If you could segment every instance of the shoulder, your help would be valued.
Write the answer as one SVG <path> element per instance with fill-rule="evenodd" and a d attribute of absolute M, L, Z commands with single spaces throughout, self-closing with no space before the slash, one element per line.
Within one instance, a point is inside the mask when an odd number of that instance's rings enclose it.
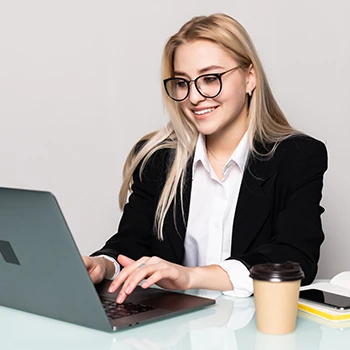
<path fill-rule="evenodd" d="M 164 180 L 173 161 L 175 153 L 175 149 L 164 145 L 159 145 L 156 149 L 152 149 L 144 154 L 138 164 L 135 170 L 134 175 L 139 174 L 141 169 L 142 177 L 146 180 L 157 181 Z M 135 157 L 146 145 L 148 143 L 145 141 L 139 141 L 134 147 L 133 149 Z"/>
<path fill-rule="evenodd" d="M 304 157 L 311 153 L 315 153 L 327 158 L 327 150 L 325 145 L 323 142 L 305 134 L 295 134 L 297 135 L 292 135 L 275 144 L 269 144 L 265 146 L 259 143 L 255 143 L 255 147 L 258 153 L 257 159 L 263 161 L 270 160 L 275 161 L 280 159 L 293 158 L 297 158 Z"/>
<path fill-rule="evenodd" d="M 272 171 L 287 179 L 288 178 L 292 178 L 294 182 L 299 179 L 312 178 L 320 176 L 326 172 L 328 165 L 328 160 L 326 147 L 324 143 L 314 138 L 307 135 L 293 135 L 279 143 L 271 159 L 272 167 Z"/>
<path fill-rule="evenodd" d="M 149 163 L 150 166 L 159 165 L 163 163 L 165 164 L 172 160 L 174 156 L 175 152 L 175 149 L 171 147 L 167 147 L 166 145 L 159 145 L 154 149 L 156 150 L 151 150 L 144 155 L 140 163 L 142 163 L 142 161 L 146 159 L 146 163 Z M 147 141 L 143 140 L 138 142 L 137 142 L 133 148 L 134 155 L 136 155 L 140 152 L 147 143 Z"/>
<path fill-rule="evenodd" d="M 302 154 L 310 150 L 317 151 L 323 153 L 327 153 L 325 144 L 323 142 L 305 134 L 299 134 L 297 135 L 292 135 L 279 143 L 276 149 L 275 155 L 279 155 L 285 153 L 299 155 L 297 154 Z"/>
<path fill-rule="evenodd" d="M 274 153 L 272 157 L 275 161 L 283 162 L 287 162 L 294 166 L 301 166 L 305 163 L 310 164 L 314 164 L 316 163 L 326 168 L 327 166 L 327 159 L 328 159 L 326 146 L 323 142 L 312 137 L 304 134 L 300 134 L 298 135 L 293 135 L 282 141 L 278 144 Z"/>
<path fill-rule="evenodd" d="M 278 173 L 282 176 L 286 176 L 287 177 L 295 175 L 297 173 L 307 173 L 309 172 L 324 173 L 328 166 L 327 150 L 324 143 L 310 136 L 303 134 L 296 135 L 293 135 L 276 144 L 272 144 L 264 148 L 261 145 L 257 144 L 257 150 L 263 154 L 272 150 L 275 146 L 275 151 L 271 154 L 267 156 L 254 156 L 251 158 L 251 162 L 248 166 L 249 170 L 256 175 L 263 177 L 273 173 Z"/>

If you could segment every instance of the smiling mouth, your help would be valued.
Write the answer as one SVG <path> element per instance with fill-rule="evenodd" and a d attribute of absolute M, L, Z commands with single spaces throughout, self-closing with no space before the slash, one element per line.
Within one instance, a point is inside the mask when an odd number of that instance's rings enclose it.
<path fill-rule="evenodd" d="M 207 108 L 202 110 L 197 111 L 193 111 L 194 114 L 200 116 L 211 112 L 217 108 L 215 107 L 211 108 Z"/>

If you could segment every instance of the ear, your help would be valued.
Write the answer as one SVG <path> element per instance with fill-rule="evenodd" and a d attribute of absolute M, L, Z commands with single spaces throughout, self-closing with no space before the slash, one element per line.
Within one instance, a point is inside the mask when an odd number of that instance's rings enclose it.
<path fill-rule="evenodd" d="M 246 77 L 246 92 L 251 94 L 251 93 L 256 87 L 256 77 L 255 70 L 253 64 L 251 64 L 248 69 Z"/>

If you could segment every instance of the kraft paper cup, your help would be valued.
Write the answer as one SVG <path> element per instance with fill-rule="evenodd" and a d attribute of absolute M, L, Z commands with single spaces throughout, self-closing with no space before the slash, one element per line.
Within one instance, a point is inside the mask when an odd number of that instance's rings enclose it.
<path fill-rule="evenodd" d="M 262 264 L 253 266 L 250 271 L 250 276 L 253 280 L 254 290 L 254 299 L 256 311 L 256 317 L 257 327 L 260 332 L 268 334 L 287 334 L 293 332 L 295 328 L 300 285 L 304 275 L 299 263 L 287 262 L 282 264 Z"/>

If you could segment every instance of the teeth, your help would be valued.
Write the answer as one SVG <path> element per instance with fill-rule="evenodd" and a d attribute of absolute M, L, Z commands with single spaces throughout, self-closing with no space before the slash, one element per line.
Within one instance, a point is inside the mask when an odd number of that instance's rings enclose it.
<path fill-rule="evenodd" d="M 214 110 L 216 108 L 207 108 L 209 109 L 205 109 L 200 111 L 194 111 L 194 114 L 198 115 L 202 115 L 210 112 Z"/>

